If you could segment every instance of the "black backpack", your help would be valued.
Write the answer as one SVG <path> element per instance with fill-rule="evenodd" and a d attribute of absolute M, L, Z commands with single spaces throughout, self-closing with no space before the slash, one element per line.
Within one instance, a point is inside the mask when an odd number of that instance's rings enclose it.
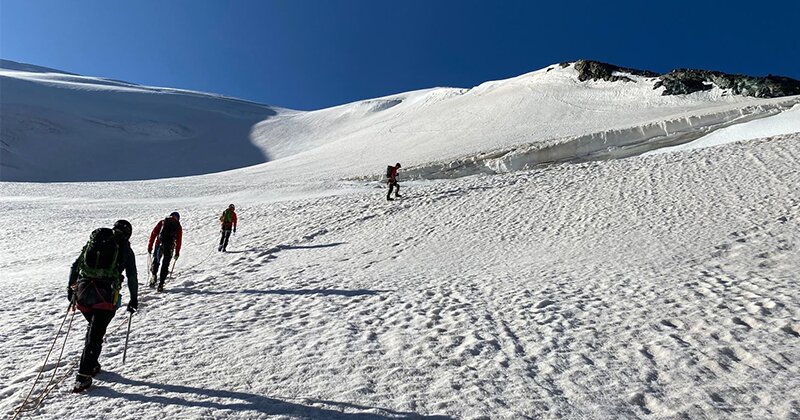
<path fill-rule="evenodd" d="M 392 177 L 392 173 L 394 169 L 394 166 L 389 165 L 388 167 L 387 165 L 387 170 L 386 174 L 387 178 L 391 178 Z"/>
<path fill-rule="evenodd" d="M 180 223 L 175 219 L 171 217 L 167 217 L 163 222 L 162 228 L 159 236 L 159 240 L 162 247 L 167 248 L 171 248 L 173 247 L 177 237 L 177 233 L 180 228 Z"/>
<path fill-rule="evenodd" d="M 120 252 L 121 251 L 118 240 L 113 230 L 108 228 L 98 228 L 92 232 L 89 240 L 84 248 L 80 265 L 79 266 L 79 275 L 81 278 L 102 279 L 115 279 L 119 276 L 120 272 L 119 268 Z"/>

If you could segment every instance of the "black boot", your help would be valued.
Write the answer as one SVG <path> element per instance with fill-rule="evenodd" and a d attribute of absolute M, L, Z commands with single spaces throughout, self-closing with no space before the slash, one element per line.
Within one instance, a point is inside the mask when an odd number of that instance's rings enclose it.
<path fill-rule="evenodd" d="M 90 387 L 92 383 L 92 376 L 79 374 L 76 377 L 76 381 L 74 386 L 72 392 L 77 393 L 82 392 Z"/>

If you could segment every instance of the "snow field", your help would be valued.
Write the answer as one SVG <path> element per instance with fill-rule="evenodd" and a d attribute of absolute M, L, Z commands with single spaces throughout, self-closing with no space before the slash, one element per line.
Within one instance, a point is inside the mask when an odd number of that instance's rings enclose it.
<path fill-rule="evenodd" d="M 124 217 L 132 221 L 139 268 L 144 272 L 146 236 L 158 218 L 179 209 L 185 228 L 185 248 L 164 294 L 142 288 L 139 313 L 134 318 L 127 364 L 121 365 L 123 333 L 109 334 L 101 361 L 108 370 L 97 377 L 97 388 L 82 396 L 67 395 L 68 383 L 59 387 L 35 415 L 41 418 L 85 417 L 192 418 L 403 418 L 432 415 L 438 418 L 593 418 L 626 417 L 794 418 L 798 416 L 800 312 L 797 285 L 800 197 L 797 191 L 800 136 L 787 136 L 657 156 L 546 167 L 517 173 L 402 184 L 402 201 L 384 202 L 385 189 L 341 183 L 329 194 L 276 200 L 257 183 L 227 184 L 226 174 L 146 183 L 0 185 L 6 230 L 2 239 L 0 313 L 1 412 L 8 413 L 27 391 L 66 306 L 64 287 L 69 266 L 93 228 Z M 230 200 L 236 202 L 241 224 L 226 254 L 216 253 L 218 216 Z M 78 359 L 85 323 L 76 317 L 65 355 L 67 364 Z M 125 321 L 122 309 L 110 328 Z"/>

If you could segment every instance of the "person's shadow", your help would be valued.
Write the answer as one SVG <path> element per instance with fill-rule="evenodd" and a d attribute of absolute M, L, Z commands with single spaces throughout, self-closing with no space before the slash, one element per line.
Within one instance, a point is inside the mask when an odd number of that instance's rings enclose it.
<path fill-rule="evenodd" d="M 119 398 L 138 402 L 235 411 L 254 411 L 270 415 L 288 415 L 306 418 L 323 419 L 411 419 L 454 420 L 453 417 L 441 415 L 428 416 L 410 412 L 400 412 L 384 408 L 367 406 L 324 400 L 304 399 L 305 403 L 324 405 L 332 408 L 316 407 L 243 392 L 209 389 L 176 385 L 162 384 L 126 378 L 114 372 L 104 372 L 96 378 L 102 381 L 151 388 L 152 392 L 148 395 L 119 392 L 109 387 L 99 387 L 91 392 L 95 395 L 111 398 Z M 344 413 L 344 409 L 367 411 L 359 413 Z M 178 396 L 164 396 L 165 393 L 186 394 Z"/>

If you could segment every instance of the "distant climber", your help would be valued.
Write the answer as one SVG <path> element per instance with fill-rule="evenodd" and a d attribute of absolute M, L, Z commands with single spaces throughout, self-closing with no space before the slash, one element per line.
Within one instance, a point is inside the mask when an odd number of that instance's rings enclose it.
<path fill-rule="evenodd" d="M 156 280 L 158 276 L 158 291 L 163 291 L 164 283 L 169 271 L 169 266 L 174 252 L 176 261 L 180 255 L 182 239 L 182 227 L 180 223 L 180 216 L 178 212 L 173 212 L 168 217 L 161 221 L 159 221 L 152 231 L 148 243 L 148 253 L 152 255 L 152 265 L 150 269 L 151 278 L 149 284 L 150 289 L 156 287 Z M 161 265 L 160 276 L 159 275 L 159 265 Z"/>
<path fill-rule="evenodd" d="M 135 312 L 138 307 L 138 282 L 135 255 L 130 246 L 130 239 L 132 232 L 132 225 L 127 220 L 119 220 L 114 224 L 112 229 L 100 228 L 93 231 L 89 240 L 71 267 L 67 291 L 67 297 L 82 313 L 88 322 L 88 326 L 73 392 L 81 392 L 91 386 L 93 376 L 100 372 L 99 356 L 102 350 L 103 338 L 109 325 L 121 303 L 121 295 L 120 291 L 123 278 L 122 272 L 125 271 L 130 298 L 127 307 L 129 312 Z"/>
<path fill-rule="evenodd" d="M 218 249 L 221 252 L 226 252 L 229 239 L 231 232 L 235 233 L 237 226 L 237 217 L 234 204 L 230 204 L 226 210 L 222 214 L 219 219 L 222 226 L 221 229 L 221 237 Z"/>
<path fill-rule="evenodd" d="M 399 198 L 403 197 L 399 193 L 399 185 L 397 181 L 397 172 L 401 167 L 401 163 L 397 163 L 393 166 L 387 166 L 387 173 L 389 190 L 387 194 L 387 200 L 392 201 L 394 200 L 391 196 L 393 189 L 396 188 L 395 193 L 395 198 Z"/>

